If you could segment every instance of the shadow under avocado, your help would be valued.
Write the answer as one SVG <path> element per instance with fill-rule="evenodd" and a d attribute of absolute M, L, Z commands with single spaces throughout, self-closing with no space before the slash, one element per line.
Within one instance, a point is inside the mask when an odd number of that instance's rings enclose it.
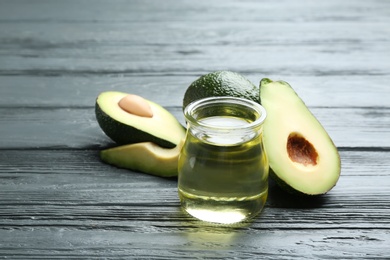
<path fill-rule="evenodd" d="M 269 180 L 269 190 L 267 202 L 266 207 L 289 208 L 319 208 L 323 206 L 327 202 L 328 198 L 326 195 L 318 195 L 314 196 L 306 195 L 298 195 L 287 192 L 280 188 L 274 180 L 271 177 Z"/>

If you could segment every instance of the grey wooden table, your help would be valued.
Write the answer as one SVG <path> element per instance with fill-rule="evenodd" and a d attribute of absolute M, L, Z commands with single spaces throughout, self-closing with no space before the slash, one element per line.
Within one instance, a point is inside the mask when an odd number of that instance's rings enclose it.
<path fill-rule="evenodd" d="M 41 259 L 70 258 L 205 259 L 357 259 L 390 258 L 390 1 L 337 0 L 317 1 L 172 1 L 91 1 L 0 0 L 0 258 Z M 329 132 L 339 150 L 342 161 L 342 175 L 336 187 L 324 196 L 310 200 L 293 197 L 281 191 L 271 181 L 269 198 L 263 212 L 253 222 L 237 227 L 214 226 L 200 222 L 186 215 L 180 210 L 175 178 L 166 179 L 112 167 L 101 162 L 98 156 L 100 150 L 113 144 L 99 128 L 95 119 L 94 106 L 97 95 L 102 91 L 115 90 L 141 95 L 166 107 L 184 124 L 181 108 L 183 94 L 190 83 L 201 75 L 216 70 L 231 70 L 241 73 L 256 84 L 264 77 L 289 82 Z"/>

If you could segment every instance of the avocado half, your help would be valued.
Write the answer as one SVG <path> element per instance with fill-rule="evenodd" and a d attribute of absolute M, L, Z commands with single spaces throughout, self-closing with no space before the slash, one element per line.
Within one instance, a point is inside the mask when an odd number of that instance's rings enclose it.
<path fill-rule="evenodd" d="M 112 91 L 102 92 L 97 98 L 95 106 L 95 110 L 96 118 L 100 127 L 105 133 L 109 137 L 118 144 L 122 145 L 145 142 L 152 142 L 164 148 L 171 148 L 176 147 L 185 135 L 185 129 L 171 113 L 161 106 L 151 101 L 144 99 L 150 106 L 153 113 L 153 117 L 144 117 L 132 114 L 122 109 L 118 104 L 120 100 L 128 95 L 127 93 Z"/>
<path fill-rule="evenodd" d="M 334 187 L 339 179 L 341 168 L 341 163 L 338 151 L 330 137 L 322 125 L 309 110 L 297 94 L 288 83 L 281 81 L 273 81 L 269 79 L 262 79 L 260 83 L 260 95 L 263 105 L 267 112 L 267 118 L 264 123 L 263 130 L 264 145 L 268 156 L 270 168 L 270 176 L 278 183 L 280 187 L 294 194 L 314 195 L 318 195 L 326 193 Z"/>
<path fill-rule="evenodd" d="M 151 142 L 144 142 L 133 144 L 120 146 L 103 150 L 100 153 L 101 160 L 109 164 L 114 165 L 120 168 L 130 169 L 136 171 L 138 171 L 157 176 L 164 177 L 174 177 L 178 175 L 178 159 L 182 145 L 180 144 L 171 149 L 163 148 Z"/>

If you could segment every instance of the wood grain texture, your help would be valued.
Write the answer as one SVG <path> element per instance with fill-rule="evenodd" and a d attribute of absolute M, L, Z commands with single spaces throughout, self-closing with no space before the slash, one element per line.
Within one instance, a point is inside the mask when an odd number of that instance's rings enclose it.
<path fill-rule="evenodd" d="M 266 250 L 265 257 L 298 258 L 302 251 L 304 258 L 333 256 L 343 258 L 343 253 L 350 257 L 389 257 L 388 245 L 390 230 L 389 185 L 390 163 L 383 164 L 387 152 L 341 152 L 344 164 L 341 178 L 337 186 L 328 194 L 320 198 L 309 200 L 291 196 L 283 192 L 271 183 L 270 197 L 262 214 L 252 222 L 234 227 L 213 226 L 194 220 L 180 211 L 175 179 L 165 179 L 134 172 L 105 165 L 98 160 L 96 151 L 72 151 L 54 150 L 26 151 L 4 150 L 0 153 L 1 168 L 0 173 L 0 242 L 1 246 L 0 253 L 4 256 L 31 257 L 125 257 L 158 258 L 161 253 L 166 257 L 176 259 L 195 256 L 216 258 L 231 257 L 236 254 L 249 259 Z M 282 247 L 272 242 L 281 240 L 285 243 Z M 338 253 L 332 252 L 334 246 L 340 249 Z M 354 166 L 357 162 L 361 165 L 358 170 Z M 355 188 L 365 183 L 360 189 Z"/>
<path fill-rule="evenodd" d="M 35 75 L 1 76 L 0 93 L 0 103 L 2 107 L 89 107 L 93 106 L 99 93 L 106 91 L 120 91 L 144 96 L 144 97 L 164 106 L 182 106 L 182 100 L 187 87 L 202 74 L 195 73 L 191 75 L 128 74 L 117 75 L 113 74 L 82 76 L 45 76 Z M 379 108 L 390 106 L 390 89 L 387 84 L 390 80 L 390 76 L 369 76 L 365 75 L 347 76 L 330 75 L 324 76 L 297 76 L 278 73 L 272 75 L 260 71 L 256 73 L 242 74 L 257 86 L 262 78 L 267 77 L 273 80 L 283 80 L 289 83 L 309 107 L 340 107 Z"/>
<path fill-rule="evenodd" d="M 66 3 L 52 3 L 40 0 L 33 3 L 27 0 L 16 0 L 18 1 L 3 2 L 2 6 L 8 8 L 0 10 L 1 21 L 11 23 L 17 23 L 21 21 L 27 21 L 41 23 L 60 21 L 71 23 L 96 22 L 106 23 L 121 22 L 136 23 L 172 21 L 202 21 L 206 22 L 215 21 L 254 21 L 287 22 L 291 23 L 325 21 L 329 22 L 348 21 L 354 21 L 358 23 L 375 22 L 382 22 L 387 20 L 389 2 L 377 0 L 369 2 L 357 0 L 348 0 L 341 3 L 336 0 L 331 0 L 325 3 L 312 3 L 304 1 L 284 1 L 280 4 L 269 0 L 260 5 L 255 0 L 239 1 L 231 1 L 217 0 L 212 4 L 206 0 L 197 1 L 195 6 L 191 0 L 184 0 L 179 4 L 174 0 L 168 0 L 158 6 L 154 0 L 119 0 L 114 4 L 108 4 L 107 0 L 96 0 L 92 6 L 88 0 L 71 0 Z"/>
<path fill-rule="evenodd" d="M 223 230 L 214 227 L 204 228 L 195 225 L 192 229 L 184 232 L 180 230 L 164 233 L 139 231 L 135 236 L 131 233 L 112 230 L 102 230 L 94 229 L 85 231 L 81 230 L 61 229 L 55 232 L 56 228 L 32 229 L 25 229 L 8 231 L 8 234 L 14 237 L 11 241 L 19 240 L 20 244 L 15 245 L 6 241 L 0 251 L 5 257 L 24 259 L 42 259 L 65 258 L 78 259 L 83 258 L 152 259 L 237 259 L 298 259 L 387 259 L 390 255 L 386 247 L 386 238 L 389 233 L 373 229 L 368 231 L 362 230 L 315 230 L 308 236 L 307 231 L 297 230 L 281 231 L 251 230 L 246 232 L 227 228 Z M 277 244 L 271 241 L 283 241 L 283 245 Z M 7 234 L 1 231 L 1 235 Z"/>
<path fill-rule="evenodd" d="M 378 0 L 279 1 L 233 0 L 198 1 L 106 0 L 32 1 L 31 0 L 0 1 L 0 258 L 17 259 L 390 259 L 390 100 L 390 26 L 390 2 Z M 251 222 L 229 227 L 212 225 L 195 220 L 180 210 L 176 178 L 165 179 L 109 166 L 99 160 L 98 151 L 113 144 L 98 127 L 93 106 L 99 92 L 114 90 L 137 94 L 163 105 L 183 123 L 182 98 L 188 85 L 201 75 L 216 70 L 233 70 L 241 73 L 257 85 L 263 77 L 289 82 L 330 134 L 339 150 L 342 162 L 342 173 L 338 184 L 326 195 L 313 198 L 294 197 L 282 191 L 270 180 L 269 197 L 264 211 Z"/>
<path fill-rule="evenodd" d="M 309 4 L 301 1 L 285 2 L 278 4 L 259 4 L 254 1 L 248 1 L 244 3 L 219 1 L 210 6 L 209 1 L 197 1 L 196 7 L 189 0 L 180 4 L 170 1 L 162 5 L 154 5 L 152 0 L 145 3 L 136 1 L 112 3 L 109 8 L 104 0 L 93 4 L 94 8 L 81 8 L 90 2 L 71 1 L 65 4 L 50 4 L 43 2 L 33 5 L 17 1 L 13 3 L 6 3 L 8 8 L 3 8 L 0 25 L 0 54 L 2 58 L 0 65 L 0 75 L 73 75 L 163 73 L 203 73 L 219 69 L 229 69 L 241 72 L 263 73 L 267 75 L 297 75 L 301 76 L 318 75 L 389 75 L 390 64 L 387 55 L 390 51 L 389 4 L 385 1 L 378 1 L 374 4 L 357 1 L 346 1 L 343 5 L 334 0 L 326 4 Z M 227 9 L 233 12 L 234 16 L 226 16 Z M 46 13 L 40 12 L 41 8 L 51 11 Z M 6 10 L 13 10 L 11 18 Z"/>
<path fill-rule="evenodd" d="M 9 30 L 10 24 L 0 24 L 7 29 L 0 30 L 6 39 L 0 42 L 2 61 L 0 65 L 0 75 L 72 75 L 161 73 L 168 74 L 172 71 L 176 73 L 204 73 L 217 69 L 228 69 L 240 72 L 262 72 L 269 75 L 281 73 L 301 76 L 316 75 L 389 75 L 390 64 L 386 56 L 389 52 L 389 39 L 382 35 L 389 35 L 390 31 L 384 24 L 361 25 L 354 23 L 331 24 L 327 23 L 303 23 L 299 25 L 289 24 L 268 24 L 227 22 L 226 29 L 219 25 L 221 32 L 214 32 L 208 27 L 201 26 L 189 29 L 185 24 L 180 28 L 171 28 L 176 32 L 181 30 L 185 34 L 174 37 L 169 33 L 164 33 L 160 36 L 167 39 L 159 39 L 159 32 L 164 32 L 163 27 L 171 27 L 171 24 L 157 24 L 153 23 L 146 28 L 136 24 L 114 24 L 106 28 L 99 28 L 95 26 L 103 36 L 84 33 L 91 30 L 91 25 L 81 25 L 77 27 L 72 24 L 59 25 L 55 23 L 35 24 L 26 23 L 24 26 L 34 30 L 34 35 L 7 35 L 8 31 L 15 32 L 25 31 L 21 24 L 15 24 L 16 28 Z M 153 35 L 150 43 L 133 43 L 131 39 L 143 39 L 137 33 L 144 35 Z M 232 39 L 256 38 L 252 41 L 235 43 L 218 35 L 231 35 Z M 197 44 L 191 40 L 190 33 L 202 38 L 201 33 L 205 34 L 204 39 L 210 38 Z M 382 29 L 379 39 L 372 39 L 370 32 L 378 27 Z M 275 37 L 275 31 L 291 32 L 278 37 Z M 59 31 L 69 32 L 70 36 L 56 33 Z M 293 37 L 300 40 L 296 42 L 288 41 Z M 174 44 L 167 44 L 163 41 L 174 41 Z M 360 30 L 350 30 L 358 25 Z M 244 32 L 248 35 L 242 35 L 234 32 Z M 196 32 L 203 27 L 205 32 Z M 179 41 L 186 38 L 189 43 Z M 46 39 L 34 37 L 46 36 Z M 84 40 L 86 35 L 92 37 Z M 299 33 L 298 37 L 291 33 Z M 78 34 L 83 38 L 77 39 Z"/>

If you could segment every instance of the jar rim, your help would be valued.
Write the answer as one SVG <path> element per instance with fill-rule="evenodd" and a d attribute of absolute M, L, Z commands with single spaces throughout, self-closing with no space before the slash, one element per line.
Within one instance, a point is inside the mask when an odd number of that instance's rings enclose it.
<path fill-rule="evenodd" d="M 217 97 L 209 97 L 196 100 L 187 105 L 184 110 L 184 116 L 191 124 L 200 126 L 211 130 L 216 129 L 233 130 L 238 128 L 242 130 L 255 128 L 261 126 L 264 122 L 267 116 L 266 109 L 260 104 L 248 99 L 228 96 L 219 96 Z M 239 127 L 235 126 L 217 126 L 202 122 L 201 122 L 194 118 L 194 113 L 190 113 L 201 107 L 209 105 L 214 105 L 216 104 L 228 104 L 244 106 L 253 110 L 257 112 L 260 116 L 253 121 Z"/>

